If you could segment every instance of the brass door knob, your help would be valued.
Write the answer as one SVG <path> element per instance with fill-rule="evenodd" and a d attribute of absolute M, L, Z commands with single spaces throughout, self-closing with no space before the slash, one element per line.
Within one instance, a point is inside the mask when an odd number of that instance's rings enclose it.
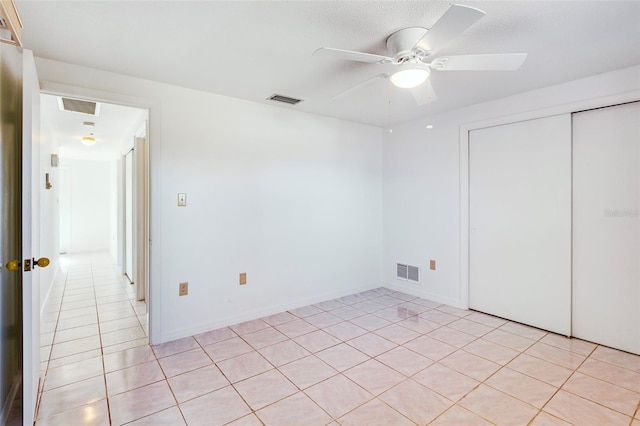
<path fill-rule="evenodd" d="M 33 266 L 38 266 L 42 268 L 46 267 L 50 264 L 50 260 L 49 259 L 45 257 L 42 257 L 37 260 L 33 259 Z"/>
<path fill-rule="evenodd" d="M 21 265 L 19 260 L 11 260 L 6 263 L 6 269 L 10 271 L 14 271 L 19 270 Z"/>

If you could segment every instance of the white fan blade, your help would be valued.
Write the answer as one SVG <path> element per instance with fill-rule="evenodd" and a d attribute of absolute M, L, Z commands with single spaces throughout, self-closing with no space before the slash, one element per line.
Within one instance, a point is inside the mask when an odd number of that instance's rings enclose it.
<path fill-rule="evenodd" d="M 486 54 L 470 55 L 450 56 L 435 59 L 430 65 L 432 69 L 440 71 L 457 70 L 488 70 L 509 71 L 518 70 L 527 58 L 527 53 L 513 53 L 511 54 Z"/>
<path fill-rule="evenodd" d="M 452 5 L 445 13 L 414 46 L 414 49 L 419 48 L 432 54 L 440 49 L 455 38 L 485 15 L 485 12 L 472 7 L 459 5 Z"/>
<path fill-rule="evenodd" d="M 410 90 L 418 106 L 421 106 L 434 101 L 438 99 L 431 85 L 430 80 L 427 80 L 426 82 Z"/>
<path fill-rule="evenodd" d="M 380 79 L 384 79 L 388 78 L 388 74 L 379 74 L 353 86 L 333 96 L 332 99 L 339 99 L 352 92 L 363 87 L 367 86 Z"/>
<path fill-rule="evenodd" d="M 393 63 L 394 59 L 392 58 L 373 54 L 330 48 L 322 47 L 313 52 L 313 56 L 323 56 L 332 57 L 337 59 L 355 61 L 370 63 Z"/>

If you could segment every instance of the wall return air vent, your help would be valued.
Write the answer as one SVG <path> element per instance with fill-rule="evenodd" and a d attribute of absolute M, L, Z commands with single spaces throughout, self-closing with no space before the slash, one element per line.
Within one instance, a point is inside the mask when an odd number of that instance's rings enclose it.
<path fill-rule="evenodd" d="M 292 105 L 296 105 L 297 103 L 302 102 L 302 100 L 281 95 L 275 94 L 266 99 L 269 100 L 284 103 Z"/>
<path fill-rule="evenodd" d="M 397 278 L 404 279 L 406 280 L 408 276 L 408 265 L 401 264 L 397 264 Z"/>
<path fill-rule="evenodd" d="M 58 103 L 60 110 L 91 115 L 94 116 L 99 116 L 100 104 L 96 102 L 77 99 L 62 97 L 58 97 Z"/>
<path fill-rule="evenodd" d="M 396 263 L 398 264 L 396 265 L 397 271 L 396 278 L 416 282 L 420 282 L 420 268 L 416 266 Z"/>
<path fill-rule="evenodd" d="M 415 266 L 408 265 L 408 275 L 407 279 L 410 281 L 419 282 L 420 276 L 420 271 L 419 267 Z"/>

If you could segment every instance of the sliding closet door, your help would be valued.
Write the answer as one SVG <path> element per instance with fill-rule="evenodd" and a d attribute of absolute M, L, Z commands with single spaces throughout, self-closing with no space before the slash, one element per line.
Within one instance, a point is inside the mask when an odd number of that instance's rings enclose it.
<path fill-rule="evenodd" d="M 573 263 L 573 336 L 640 354 L 640 102 L 628 104 L 577 113 L 573 115 L 574 150 Z"/>
<path fill-rule="evenodd" d="M 567 114 L 470 131 L 469 139 L 470 277 L 470 308 L 566 335 L 570 333 L 571 272 L 571 116 Z"/>

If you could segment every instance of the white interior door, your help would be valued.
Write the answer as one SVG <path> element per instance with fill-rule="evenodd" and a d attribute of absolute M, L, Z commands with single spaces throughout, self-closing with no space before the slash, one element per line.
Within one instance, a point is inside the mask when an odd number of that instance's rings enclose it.
<path fill-rule="evenodd" d="M 32 375 L 30 362 L 23 359 L 23 342 L 27 347 L 26 360 L 31 354 L 31 333 L 30 328 L 22 330 L 24 322 L 21 302 L 26 304 L 32 300 L 28 292 L 32 274 L 21 270 L 25 260 L 30 253 L 31 241 L 30 223 L 31 213 L 30 203 L 23 204 L 23 198 L 31 193 L 31 183 L 30 143 L 24 143 L 23 114 L 23 56 L 15 46 L 0 43 L 0 185 L 2 189 L 2 196 L 0 200 L 0 213 L 2 220 L 0 227 L 0 312 L 0 425 L 19 420 L 13 411 L 14 405 L 23 396 L 18 393 L 24 378 L 30 381 Z M 23 168 L 21 159 L 23 146 L 27 157 Z M 27 315 L 32 312 L 27 304 Z M 26 177 L 25 186 L 21 184 Z"/>
<path fill-rule="evenodd" d="M 470 227 L 469 282 L 470 308 L 566 335 L 570 334 L 571 271 L 571 116 L 567 114 L 469 131 L 469 187 Z"/>
<path fill-rule="evenodd" d="M 125 273 L 132 283 L 134 279 L 133 263 L 134 261 L 133 238 L 133 222 L 134 218 L 133 213 L 133 184 L 134 180 L 133 173 L 133 149 L 125 155 L 125 214 L 124 218 L 125 226 Z"/>
<path fill-rule="evenodd" d="M 640 102 L 577 113 L 573 115 L 574 187 L 573 226 L 573 336 L 640 354 L 640 107 Z"/>
<path fill-rule="evenodd" d="M 36 251 L 40 246 L 40 228 L 39 201 L 41 181 L 39 147 L 36 142 L 40 132 L 40 95 L 39 84 L 32 52 L 24 49 L 23 56 L 23 123 L 22 192 L 22 248 L 23 264 L 42 254 Z M 38 267 L 31 265 L 31 273 L 23 269 L 22 288 L 22 305 L 23 322 L 22 327 L 23 347 L 23 424 L 29 425 L 33 424 L 40 380 L 40 276 Z"/>

